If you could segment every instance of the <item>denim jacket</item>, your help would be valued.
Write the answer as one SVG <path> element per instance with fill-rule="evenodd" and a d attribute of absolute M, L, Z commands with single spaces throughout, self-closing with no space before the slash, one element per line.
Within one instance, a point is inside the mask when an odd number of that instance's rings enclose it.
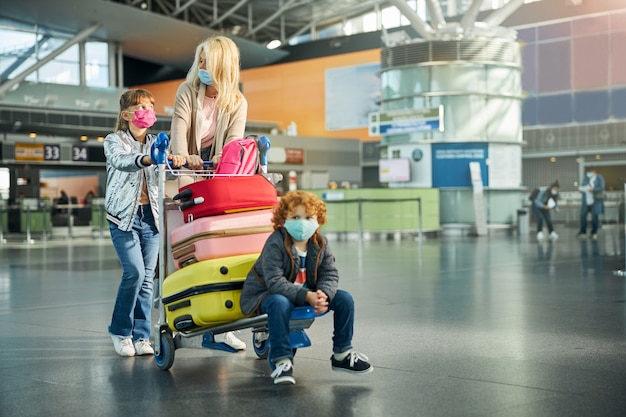
<path fill-rule="evenodd" d="M 332 300 L 337 291 L 339 278 L 334 257 L 328 245 L 327 239 L 318 233 L 308 241 L 306 263 L 306 287 L 294 284 L 299 268 L 299 258 L 290 236 L 284 228 L 279 228 L 269 236 L 259 257 L 248 274 L 244 284 L 240 300 L 242 312 L 247 315 L 259 312 L 261 302 L 268 294 L 281 294 L 285 296 L 297 306 L 305 305 L 305 298 L 308 291 L 321 290 Z"/>
<path fill-rule="evenodd" d="M 144 180 L 148 181 L 147 188 L 152 212 L 157 228 L 159 223 L 158 198 L 158 165 L 145 166 L 141 162 L 142 157 L 149 154 L 151 144 L 156 136 L 147 134 L 145 145 L 136 140 L 129 131 L 120 131 L 107 135 L 104 142 L 104 151 L 106 159 L 107 182 L 106 186 L 105 207 L 107 220 L 113 222 L 123 231 L 130 231 L 138 208 Z"/>

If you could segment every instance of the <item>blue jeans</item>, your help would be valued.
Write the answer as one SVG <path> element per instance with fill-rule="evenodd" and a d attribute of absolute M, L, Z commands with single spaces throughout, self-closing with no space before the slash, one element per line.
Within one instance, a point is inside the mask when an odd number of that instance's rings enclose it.
<path fill-rule="evenodd" d="M 587 205 L 581 208 L 580 219 L 580 234 L 586 234 L 587 224 L 587 217 L 589 213 L 591 213 L 592 223 L 592 227 L 591 234 L 597 234 L 599 226 L 599 216 L 594 208 L 594 204 L 590 205 Z"/>
<path fill-rule="evenodd" d="M 541 232 L 543 228 L 543 222 L 545 221 L 548 228 L 548 232 L 550 233 L 554 231 L 554 228 L 552 223 L 550 214 L 550 210 L 543 209 L 538 207 L 533 203 L 532 205 L 532 209 L 537 221 L 537 232 Z"/>
<path fill-rule="evenodd" d="M 154 280 L 158 257 L 160 240 L 157 228 L 149 205 L 143 205 L 138 208 L 131 231 L 121 231 L 114 223 L 109 223 L 112 241 L 122 267 L 122 275 L 117 295 L 110 325 L 108 328 L 109 334 L 124 337 L 132 337 L 134 342 L 143 339 L 149 340 L 151 327 L 151 311 Z"/>
<path fill-rule="evenodd" d="M 279 294 L 271 294 L 264 299 L 261 304 L 261 312 L 268 315 L 269 345 L 270 343 L 269 360 L 272 364 L 281 359 L 288 358 L 293 359 L 293 352 L 289 340 L 289 321 L 294 305 L 287 297 Z M 329 305 L 329 310 L 333 311 L 334 328 L 333 339 L 333 353 L 339 353 L 344 352 L 352 348 L 353 327 L 354 321 L 354 302 L 352 297 L 348 292 L 337 289 L 337 293 Z"/>

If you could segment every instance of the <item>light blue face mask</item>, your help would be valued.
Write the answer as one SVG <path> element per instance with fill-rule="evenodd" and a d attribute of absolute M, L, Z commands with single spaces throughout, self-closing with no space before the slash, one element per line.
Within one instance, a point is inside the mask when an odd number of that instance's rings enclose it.
<path fill-rule="evenodd" d="M 558 193 L 558 191 L 556 190 L 551 190 L 551 194 L 554 196 L 556 196 Z"/>
<path fill-rule="evenodd" d="M 203 69 L 198 69 L 198 74 L 200 81 L 204 84 L 208 86 L 212 86 L 212 79 L 211 75 L 207 70 Z"/>
<path fill-rule="evenodd" d="M 298 220 L 286 220 L 284 226 L 287 231 L 292 237 L 295 241 L 307 241 L 315 232 L 319 226 L 318 221 L 314 220 L 296 219 Z"/>
<path fill-rule="evenodd" d="M 593 175 L 594 174 L 590 172 L 586 172 L 588 173 L 586 174 L 588 178 L 591 178 Z"/>

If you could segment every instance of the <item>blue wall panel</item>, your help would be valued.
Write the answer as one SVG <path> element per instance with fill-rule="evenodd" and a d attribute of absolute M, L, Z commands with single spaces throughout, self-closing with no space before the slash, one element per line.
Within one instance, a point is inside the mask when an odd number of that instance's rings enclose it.
<path fill-rule="evenodd" d="M 611 104 L 611 117 L 621 119 L 626 118 L 626 88 L 620 88 L 618 89 L 613 89 L 610 96 Z"/>
<path fill-rule="evenodd" d="M 488 155 L 488 144 L 482 143 L 437 143 L 432 145 L 432 169 L 433 187 L 472 187 L 469 162 L 478 162 L 481 167 L 482 181 L 484 186 L 488 186 L 488 169 L 486 162 Z"/>
<path fill-rule="evenodd" d="M 542 96 L 538 98 L 538 103 L 537 107 L 539 124 L 564 124 L 573 122 L 572 105 L 572 94 L 560 94 L 558 95 Z"/>
<path fill-rule="evenodd" d="M 581 92 L 574 93 L 574 117 L 576 122 L 592 122 L 603 121 L 609 118 L 609 92 L 605 90 L 603 91 Z"/>
<path fill-rule="evenodd" d="M 528 97 L 523 101 L 522 108 L 522 126 L 533 126 L 537 124 L 537 97 Z"/>

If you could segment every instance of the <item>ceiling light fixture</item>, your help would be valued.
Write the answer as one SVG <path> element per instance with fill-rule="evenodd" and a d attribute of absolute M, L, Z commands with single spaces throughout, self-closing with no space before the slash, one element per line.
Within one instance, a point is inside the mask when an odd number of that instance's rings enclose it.
<path fill-rule="evenodd" d="M 80 138 L 80 140 L 84 142 L 88 140 L 88 136 L 84 135 L 81 135 Z"/>
<path fill-rule="evenodd" d="M 33 139 L 37 137 L 37 134 L 34 132 L 30 132 L 29 135 L 29 137 Z"/>
<path fill-rule="evenodd" d="M 282 45 L 282 43 L 279 39 L 275 39 L 267 43 L 266 48 L 271 50 L 276 49 Z"/>

